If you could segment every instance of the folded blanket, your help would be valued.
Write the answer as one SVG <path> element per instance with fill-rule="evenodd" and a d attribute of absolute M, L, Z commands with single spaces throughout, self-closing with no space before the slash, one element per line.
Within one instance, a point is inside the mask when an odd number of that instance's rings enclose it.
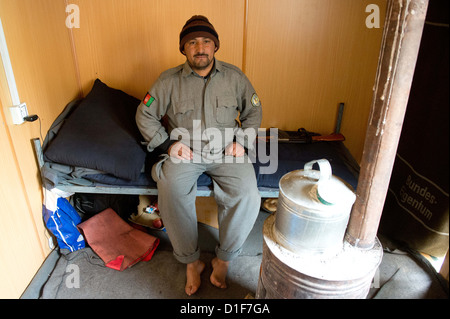
<path fill-rule="evenodd" d="M 82 231 L 86 241 L 93 251 L 104 261 L 106 266 L 113 269 L 121 271 L 132 266 L 142 260 L 146 261 L 150 260 L 159 243 L 159 239 L 135 228 L 129 225 L 122 219 L 110 208 L 109 208 L 90 218 L 77 226 Z"/>

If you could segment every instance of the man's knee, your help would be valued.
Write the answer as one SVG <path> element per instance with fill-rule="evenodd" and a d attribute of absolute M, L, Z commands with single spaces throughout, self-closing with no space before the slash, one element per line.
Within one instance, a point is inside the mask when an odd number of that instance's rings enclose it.
<path fill-rule="evenodd" d="M 190 167 L 186 165 L 177 165 L 170 163 L 168 160 L 162 167 L 162 172 L 159 177 L 157 181 L 158 192 L 162 192 L 169 193 L 173 196 L 184 196 L 190 194 L 196 190 L 196 184 L 198 177 L 199 173 L 194 170 Z"/>
<path fill-rule="evenodd" d="M 244 181 L 240 184 L 239 183 L 235 184 L 233 188 L 229 190 L 229 192 L 226 197 L 229 197 L 229 199 L 233 199 L 239 202 L 247 203 L 245 205 L 257 205 L 259 208 L 261 197 L 259 191 L 257 187 L 256 180 L 249 179 Z"/>
<path fill-rule="evenodd" d="M 168 194 L 173 198 L 181 197 L 190 195 L 195 192 L 196 185 L 195 181 L 189 183 L 185 182 L 181 182 L 175 178 L 161 178 L 157 183 L 158 192 Z"/>

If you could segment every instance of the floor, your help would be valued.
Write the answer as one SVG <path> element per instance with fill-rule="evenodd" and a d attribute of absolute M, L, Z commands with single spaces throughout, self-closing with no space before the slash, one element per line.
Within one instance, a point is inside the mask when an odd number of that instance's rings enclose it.
<path fill-rule="evenodd" d="M 161 242 L 152 259 L 147 262 L 140 262 L 132 267 L 121 272 L 105 267 L 101 259 L 89 248 L 73 252 L 55 250 L 50 254 L 33 280 L 22 296 L 23 299 L 170 299 L 186 300 L 207 299 L 237 299 L 254 298 L 258 283 L 262 254 L 263 237 L 262 226 L 269 213 L 261 210 L 254 227 L 245 244 L 241 255 L 231 263 L 227 279 L 228 289 L 218 289 L 208 282 L 211 271 L 210 262 L 214 256 L 213 252 L 218 238 L 218 230 L 199 222 L 199 233 L 202 252 L 201 259 L 208 265 L 202 275 L 202 285 L 194 296 L 189 297 L 184 293 L 185 273 L 185 266 L 176 261 L 172 254 L 170 242 L 166 234 L 160 231 L 152 233 L 160 238 Z M 420 254 L 400 250 L 389 243 L 389 247 L 385 246 L 384 240 L 380 238 L 384 248 L 383 258 L 371 286 L 367 299 L 448 299 L 448 284 Z"/>

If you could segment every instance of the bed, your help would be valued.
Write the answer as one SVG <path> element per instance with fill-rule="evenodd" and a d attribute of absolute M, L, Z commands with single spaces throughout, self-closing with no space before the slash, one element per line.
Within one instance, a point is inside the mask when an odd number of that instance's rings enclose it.
<path fill-rule="evenodd" d="M 147 152 L 141 135 L 135 123 L 135 113 L 140 101 L 124 92 L 110 87 L 97 78 L 90 92 L 85 98 L 70 102 L 52 124 L 42 144 L 40 139 L 34 139 L 34 146 L 40 169 L 43 185 L 46 189 L 58 191 L 67 195 L 78 193 L 126 194 L 135 195 L 158 195 L 157 187 L 150 175 L 150 169 L 160 156 L 157 152 Z M 261 198 L 278 198 L 278 182 L 284 174 L 297 169 L 302 169 L 305 163 L 316 159 L 325 158 L 329 160 L 334 174 L 356 189 L 359 171 L 359 166 L 341 141 L 330 142 L 296 143 L 278 143 L 278 153 L 276 169 L 270 174 L 263 173 L 275 162 L 267 162 L 266 155 L 270 157 L 270 143 L 257 143 L 258 148 L 265 148 L 264 158 L 260 158 L 257 151 L 253 162 Z M 204 173 L 198 180 L 197 196 L 213 196 L 212 179 Z"/>

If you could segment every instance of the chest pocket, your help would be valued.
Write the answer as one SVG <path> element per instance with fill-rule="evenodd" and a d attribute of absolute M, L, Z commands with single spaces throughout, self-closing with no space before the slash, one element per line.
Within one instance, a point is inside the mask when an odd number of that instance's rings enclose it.
<path fill-rule="evenodd" d="M 183 100 L 185 101 L 174 102 L 173 105 L 173 110 L 174 114 L 173 116 L 173 120 L 177 127 L 182 127 L 188 129 L 188 130 L 192 128 L 193 124 L 194 116 L 194 101 L 192 100 Z"/>
<path fill-rule="evenodd" d="M 234 122 L 238 115 L 237 107 L 237 101 L 235 97 L 231 96 L 217 96 L 216 115 L 216 119 L 218 123 L 225 124 L 234 125 Z"/>

